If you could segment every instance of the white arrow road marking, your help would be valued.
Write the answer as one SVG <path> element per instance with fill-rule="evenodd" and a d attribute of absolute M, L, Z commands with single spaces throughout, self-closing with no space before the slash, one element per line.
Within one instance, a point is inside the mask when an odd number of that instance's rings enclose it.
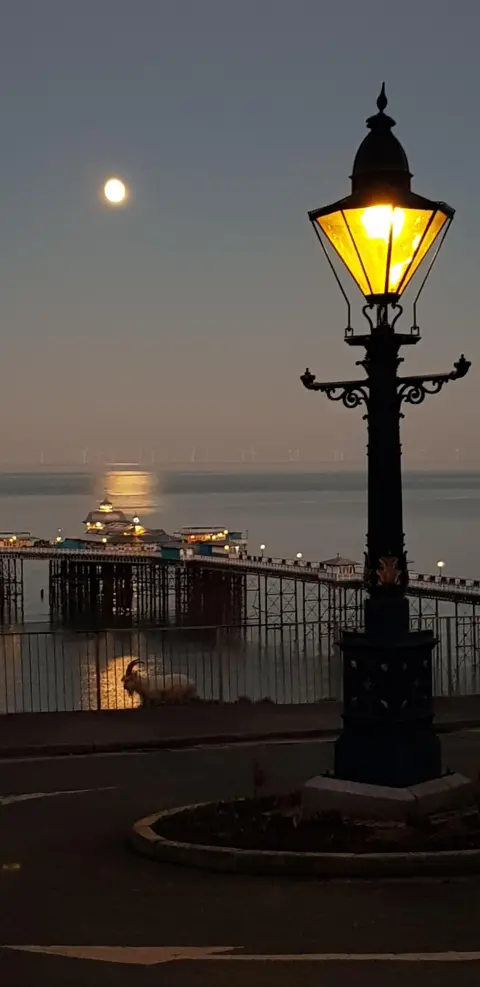
<path fill-rule="evenodd" d="M 374 962 L 393 963 L 451 963 L 480 962 L 480 952 L 455 952 L 377 953 L 346 953 L 252 954 L 233 952 L 244 947 L 222 946 L 160 946 L 156 947 L 86 946 L 66 946 L 4 945 L 6 949 L 123 964 L 154 965 L 179 961 L 236 962 L 266 962 L 287 963 L 296 962 L 319 963 L 370 963 Z"/>
<path fill-rule="evenodd" d="M 80 794 L 93 792 L 108 791 L 114 790 L 114 786 L 105 787 L 90 789 L 68 790 L 49 792 L 41 792 L 20 794 L 5 796 L 0 796 L 0 807 L 18 802 L 26 801 L 34 799 L 38 799 L 55 796 Z"/>

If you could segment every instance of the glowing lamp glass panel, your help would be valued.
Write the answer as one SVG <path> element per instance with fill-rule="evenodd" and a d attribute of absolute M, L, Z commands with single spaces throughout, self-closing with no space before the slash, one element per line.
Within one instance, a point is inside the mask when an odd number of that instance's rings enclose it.
<path fill-rule="evenodd" d="M 370 292 L 370 287 L 368 282 L 353 240 L 343 211 L 338 211 L 318 218 L 317 223 L 335 250 L 362 292 L 366 297 Z"/>
<path fill-rule="evenodd" d="M 399 236 L 398 242 L 392 241 L 392 256 L 390 268 L 390 279 L 392 284 L 392 275 L 397 276 L 394 271 L 395 265 L 401 262 L 404 266 L 404 271 L 399 282 L 400 292 L 403 292 L 446 224 L 448 216 L 438 209 L 435 213 L 422 212 L 422 216 L 428 216 L 428 222 L 422 235 L 418 230 L 410 229 L 410 239 L 407 244 L 402 244 Z M 410 252 L 410 245 L 413 245 L 413 254 L 411 258 L 410 265 L 398 256 L 401 248 L 405 254 Z M 414 212 L 413 210 L 406 210 L 407 215 Z M 399 290 L 393 288 L 389 290 Z"/>
<path fill-rule="evenodd" d="M 440 210 L 395 207 L 387 203 L 360 208 L 348 209 L 318 217 L 317 223 L 347 268 L 365 297 L 392 295 L 400 297 L 447 221 L 448 216 Z"/>

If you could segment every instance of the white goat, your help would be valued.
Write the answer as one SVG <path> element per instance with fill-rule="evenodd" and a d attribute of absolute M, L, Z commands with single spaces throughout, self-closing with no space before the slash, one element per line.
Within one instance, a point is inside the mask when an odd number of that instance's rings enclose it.
<path fill-rule="evenodd" d="M 197 698 L 197 692 L 195 684 L 184 673 L 163 674 L 160 687 L 151 685 L 146 678 L 134 670 L 135 666 L 143 663 L 138 659 L 133 659 L 128 665 L 122 680 L 125 691 L 130 695 L 139 694 L 142 706 L 154 706 L 167 703 L 178 703 L 187 702 Z"/>

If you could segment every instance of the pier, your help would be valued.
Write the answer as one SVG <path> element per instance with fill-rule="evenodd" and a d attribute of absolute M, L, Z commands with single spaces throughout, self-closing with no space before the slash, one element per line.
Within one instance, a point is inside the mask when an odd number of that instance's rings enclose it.
<path fill-rule="evenodd" d="M 106 553 L 85 558 L 71 557 L 59 552 L 57 557 L 49 557 L 49 591 L 51 623 L 71 625 L 83 624 L 90 627 L 119 625 L 132 622 L 168 625 L 206 624 L 235 625 L 245 622 L 246 575 L 231 568 L 195 564 L 192 560 L 180 562 L 130 554 Z"/>
<path fill-rule="evenodd" d="M 199 626 L 256 624 L 266 627 L 326 620 L 332 628 L 361 626 L 364 590 L 362 568 L 353 564 L 348 568 L 296 559 L 252 556 L 207 556 L 196 554 L 185 557 L 169 558 L 151 547 L 96 545 L 86 549 L 58 547 L 54 545 L 14 546 L 0 548 L 0 624 L 10 626 L 22 623 L 24 612 L 24 564 L 30 560 L 44 561 L 47 567 L 50 618 L 53 625 L 96 627 L 144 623 L 168 626 Z M 480 580 L 410 572 L 408 590 L 413 618 L 452 616 L 460 622 L 465 616 L 476 619 L 480 606 Z"/>

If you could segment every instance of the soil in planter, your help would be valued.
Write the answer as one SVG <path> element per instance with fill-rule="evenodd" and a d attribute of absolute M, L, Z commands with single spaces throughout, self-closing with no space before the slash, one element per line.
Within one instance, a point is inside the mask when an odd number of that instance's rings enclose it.
<path fill-rule="evenodd" d="M 480 849 L 480 816 L 475 812 L 438 820 L 425 821 L 421 825 L 393 826 L 356 822 L 334 814 L 322 814 L 313 819 L 302 821 L 299 815 L 300 796 L 296 793 L 285 798 L 269 797 L 208 804 L 165 817 L 153 827 L 157 834 L 171 841 L 211 846 L 256 850 L 336 853 L 343 852 L 359 853 Z"/>

